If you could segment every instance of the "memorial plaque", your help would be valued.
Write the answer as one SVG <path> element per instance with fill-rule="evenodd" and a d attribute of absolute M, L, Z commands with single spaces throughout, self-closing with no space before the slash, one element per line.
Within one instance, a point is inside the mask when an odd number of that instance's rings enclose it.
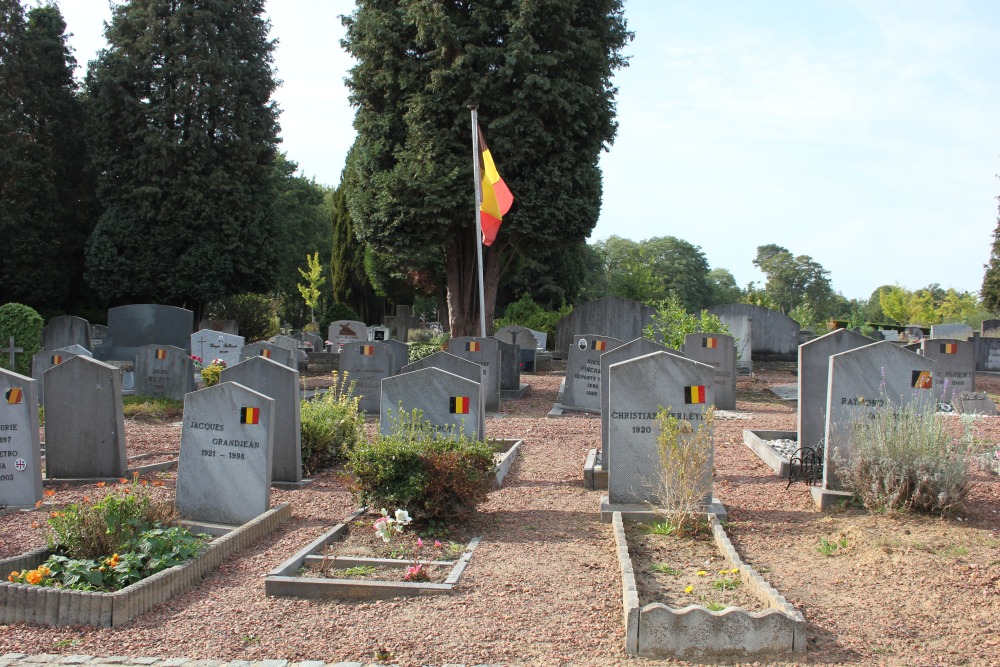
<path fill-rule="evenodd" d="M 274 399 L 274 418 L 272 456 L 272 482 L 287 482 L 296 483 L 302 480 L 300 376 L 298 371 L 264 357 L 256 356 L 223 370 L 220 377 L 221 382 L 234 382 Z"/>
<path fill-rule="evenodd" d="M 30 507 L 42 499 L 42 482 L 37 395 L 37 382 L 31 378 L 0 368 L 0 505 L 11 507 Z"/>
<path fill-rule="evenodd" d="M 374 414 L 379 412 L 382 379 L 392 376 L 393 361 L 391 348 L 384 342 L 370 341 L 346 342 L 341 349 L 340 355 L 339 378 L 354 386 L 353 394 L 359 398 L 359 409 L 367 413 Z"/>
<path fill-rule="evenodd" d="M 624 341 L 612 337 L 589 334 L 574 336 L 567 363 L 565 386 L 561 403 L 564 407 L 600 414 L 601 410 L 601 375 L 602 371 L 600 356 L 624 344 Z"/>
<path fill-rule="evenodd" d="M 409 415 L 415 409 L 421 410 L 423 420 L 442 428 L 453 426 L 469 438 L 484 439 L 485 435 L 482 429 L 484 415 L 480 384 L 435 367 L 429 367 L 403 373 L 383 380 L 380 419 L 380 432 L 386 434 L 391 433 L 394 419 L 398 421 L 400 410 Z"/>
<path fill-rule="evenodd" d="M 47 477 L 51 479 L 98 478 L 119 478 L 125 476 L 127 471 L 121 377 L 120 369 L 85 356 L 76 356 L 54 366 L 45 372 L 45 424 L 46 468 Z"/>
<path fill-rule="evenodd" d="M 229 366 L 235 365 L 241 361 L 241 355 L 245 342 L 244 337 L 224 332 L 208 329 L 203 329 L 190 336 L 191 354 L 200 358 L 203 364 L 207 366 L 215 359 L 222 359 Z"/>
<path fill-rule="evenodd" d="M 883 341 L 830 356 L 825 441 L 823 489 L 843 489 L 843 483 L 838 474 L 838 469 L 851 456 L 850 423 L 853 418 L 866 418 L 879 411 L 894 410 L 913 401 L 933 402 L 934 365 L 933 361 L 890 342 Z"/>
<path fill-rule="evenodd" d="M 712 366 L 715 370 L 714 395 L 716 408 L 724 410 L 736 410 L 736 354 L 735 339 L 729 335 L 714 333 L 696 333 L 685 336 L 684 357 Z"/>
<path fill-rule="evenodd" d="M 457 356 L 445 351 L 440 351 L 416 361 L 403 367 L 401 373 L 407 373 L 426 368 L 437 368 L 477 383 L 480 387 L 480 405 L 485 406 L 485 387 L 487 368 L 473 361 Z M 483 421 L 474 427 L 477 432 L 485 433 L 484 411 L 483 414 L 477 414 Z"/>
<path fill-rule="evenodd" d="M 798 348 L 798 374 L 797 378 L 798 390 L 798 424 L 797 441 L 799 447 L 811 447 L 822 453 L 826 424 L 827 396 L 829 372 L 829 356 L 872 344 L 872 340 L 862 335 L 843 329 L 838 329 L 805 343 Z"/>
<path fill-rule="evenodd" d="M 181 518 L 229 525 L 242 525 L 270 509 L 274 400 L 264 395 L 233 382 L 225 382 L 188 394 L 185 399 L 176 487 L 176 505 Z"/>
<path fill-rule="evenodd" d="M 961 339 L 924 339 L 921 343 L 921 352 L 923 356 L 935 362 L 935 372 L 934 393 L 937 400 L 946 403 L 951 403 L 956 395 L 964 393 L 972 393 L 976 391 L 976 362 L 974 342 Z"/>
<path fill-rule="evenodd" d="M 693 429 L 700 429 L 704 423 L 705 413 L 714 401 L 714 369 L 707 365 L 665 352 L 658 352 L 611 365 L 608 372 L 609 394 L 609 449 L 608 484 L 610 504 L 660 503 L 662 466 L 657 440 L 658 434 L 657 413 L 661 407 L 678 419 L 689 422 Z M 706 505 L 711 501 L 713 455 L 709 455 L 703 475 Z"/>
<path fill-rule="evenodd" d="M 362 322 L 346 320 L 339 320 L 331 323 L 328 328 L 328 335 L 327 340 L 331 341 L 333 347 L 331 351 L 338 352 L 347 342 L 368 341 L 368 335 L 367 326 Z"/>
<path fill-rule="evenodd" d="M 139 349 L 134 370 L 135 393 L 139 395 L 168 398 L 179 401 L 183 400 L 185 394 L 195 390 L 194 379 L 194 363 L 187 351 L 176 347 L 164 345 L 148 345 Z"/>
<path fill-rule="evenodd" d="M 485 409 L 486 413 L 498 413 L 500 408 L 500 393 L 501 373 L 500 364 L 501 356 L 497 339 L 477 337 L 458 337 L 450 340 L 448 346 L 448 352 L 459 357 L 473 361 L 485 367 L 487 371 L 484 385 Z"/>
<path fill-rule="evenodd" d="M 244 346 L 240 353 L 240 361 L 244 361 L 255 356 L 261 356 L 263 357 L 297 370 L 292 364 L 290 351 L 285 348 L 278 346 L 268 342 L 259 341 Z"/>

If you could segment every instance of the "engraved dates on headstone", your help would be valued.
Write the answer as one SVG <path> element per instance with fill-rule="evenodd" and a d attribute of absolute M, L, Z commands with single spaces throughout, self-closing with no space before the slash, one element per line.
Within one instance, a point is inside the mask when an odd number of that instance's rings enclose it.
<path fill-rule="evenodd" d="M 42 484 L 37 397 L 37 383 L 30 378 L 0 368 L 0 505 L 15 507 L 31 506 L 42 499 Z"/>

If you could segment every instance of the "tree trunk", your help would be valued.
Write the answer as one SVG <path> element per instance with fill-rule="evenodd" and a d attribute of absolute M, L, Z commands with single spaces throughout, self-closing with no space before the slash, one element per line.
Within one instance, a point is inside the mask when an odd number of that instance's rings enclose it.
<path fill-rule="evenodd" d="M 478 336 L 482 334 L 480 325 L 477 256 L 476 245 L 478 241 L 474 232 L 457 235 L 446 251 L 447 295 L 449 329 L 451 337 L 470 336 Z M 499 262 L 500 248 L 496 246 L 489 248 L 483 248 L 484 270 L 484 293 L 487 335 L 492 333 L 493 317 L 499 279 Z"/>

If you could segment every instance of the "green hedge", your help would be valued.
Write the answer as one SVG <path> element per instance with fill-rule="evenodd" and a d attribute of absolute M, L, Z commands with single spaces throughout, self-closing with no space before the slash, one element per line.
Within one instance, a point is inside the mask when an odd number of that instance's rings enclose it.
<path fill-rule="evenodd" d="M 40 351 L 43 323 L 41 316 L 31 307 L 16 303 L 7 303 L 0 307 L 0 348 L 7 348 L 11 337 L 14 336 L 15 346 L 23 348 L 23 352 L 15 354 L 15 368 L 11 369 L 9 353 L 0 353 L 0 367 L 13 371 L 25 376 L 31 376 L 31 358 Z"/>
<path fill-rule="evenodd" d="M 340 390 L 340 382 L 335 382 L 335 388 L 328 391 L 318 398 L 302 401 L 300 413 L 301 425 L 301 444 L 303 472 L 309 476 L 344 461 L 363 438 L 364 418 L 358 408 L 359 398 L 352 396 L 353 384 Z"/>

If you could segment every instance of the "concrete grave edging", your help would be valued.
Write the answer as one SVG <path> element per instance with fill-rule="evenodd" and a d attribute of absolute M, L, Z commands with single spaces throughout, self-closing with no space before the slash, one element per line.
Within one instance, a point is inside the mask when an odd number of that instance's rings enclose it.
<path fill-rule="evenodd" d="M 273 532 L 292 515 L 291 504 L 282 503 L 211 542 L 200 556 L 183 564 L 167 569 L 115 592 L 97 592 L 34 586 L 28 584 L 0 583 L 0 624 L 27 622 L 51 626 L 82 625 L 109 627 L 121 625 L 140 616 L 162 602 L 193 587 L 227 558 Z M 0 570 L 34 568 L 44 563 L 50 552 L 45 548 L 0 561 Z"/>
<path fill-rule="evenodd" d="M 502 439 L 493 441 L 495 453 L 496 467 L 496 483 L 494 488 L 500 488 L 504 479 L 508 473 L 523 443 L 523 439 Z"/>
<path fill-rule="evenodd" d="M 798 435 L 796 431 L 762 430 L 743 429 L 743 441 L 756 455 L 763 462 L 781 478 L 788 478 L 790 471 L 790 459 L 781 455 L 766 443 L 767 440 L 797 440 Z"/>
<path fill-rule="evenodd" d="M 784 654 L 805 651 L 806 625 L 803 616 L 762 577 L 742 561 L 715 515 L 709 515 L 709 523 L 717 546 L 726 561 L 739 570 L 740 580 L 769 607 L 762 612 L 748 612 L 737 606 L 713 613 L 700 605 L 691 605 L 682 609 L 673 609 L 662 603 L 650 603 L 640 608 L 632 563 L 629 554 L 621 513 L 615 511 L 612 522 L 622 576 L 624 620 L 626 630 L 625 649 L 628 655 L 648 657 L 671 657 L 738 656 L 743 657 Z"/>

